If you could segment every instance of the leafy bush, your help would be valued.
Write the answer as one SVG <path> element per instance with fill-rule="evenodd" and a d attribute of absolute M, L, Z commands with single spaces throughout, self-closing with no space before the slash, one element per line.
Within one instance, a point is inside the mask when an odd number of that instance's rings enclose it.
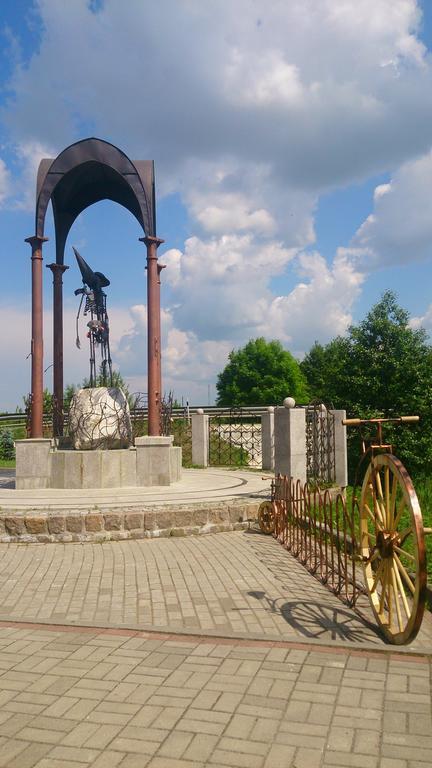
<path fill-rule="evenodd" d="M 2 430 L 0 433 L 0 459 L 7 460 L 13 460 L 15 457 L 15 452 L 14 441 L 12 433 L 10 430 Z"/>

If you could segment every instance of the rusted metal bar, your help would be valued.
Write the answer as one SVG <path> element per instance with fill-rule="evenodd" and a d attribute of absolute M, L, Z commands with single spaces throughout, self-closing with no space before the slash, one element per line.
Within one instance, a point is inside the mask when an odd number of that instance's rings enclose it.
<path fill-rule="evenodd" d="M 31 415 L 30 438 L 43 438 L 43 299 L 42 286 L 43 282 L 42 273 L 42 246 L 49 238 L 33 236 L 24 240 L 31 245 L 32 251 L 31 261 L 32 265 L 32 328 L 31 351 Z"/>
<path fill-rule="evenodd" d="M 68 265 L 53 263 L 46 266 L 51 270 L 53 277 L 53 401 L 53 433 L 54 437 L 59 437 L 63 435 L 63 392 L 64 386 L 63 373 L 63 273 L 68 269 Z"/>
<path fill-rule="evenodd" d="M 161 374 L 160 301 L 160 288 L 157 257 L 157 249 L 164 241 L 156 237 L 148 236 L 140 239 L 147 246 L 147 337 L 148 347 L 147 351 L 148 365 L 148 435 L 153 436 L 159 436 L 161 427 L 160 422 L 161 388 Z"/>

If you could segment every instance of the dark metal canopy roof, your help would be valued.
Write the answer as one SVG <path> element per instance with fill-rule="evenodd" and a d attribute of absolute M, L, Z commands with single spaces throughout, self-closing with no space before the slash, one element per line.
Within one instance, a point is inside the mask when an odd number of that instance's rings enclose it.
<path fill-rule="evenodd" d="M 46 212 L 50 199 L 53 207 L 56 241 L 56 262 L 63 265 L 65 243 L 72 225 L 81 212 L 93 203 L 106 199 L 119 203 L 134 215 L 142 227 L 146 236 L 156 236 L 155 204 L 154 161 L 132 161 L 120 150 L 108 142 L 95 138 L 90 138 L 75 143 L 61 152 L 56 159 L 43 159 L 39 166 L 37 181 L 36 208 L 36 235 L 43 237 Z"/>

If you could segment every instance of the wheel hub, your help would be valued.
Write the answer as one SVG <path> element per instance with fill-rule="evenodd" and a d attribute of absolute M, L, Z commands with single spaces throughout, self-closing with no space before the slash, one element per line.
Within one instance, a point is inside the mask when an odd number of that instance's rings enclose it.
<path fill-rule="evenodd" d="M 392 557 L 394 552 L 394 546 L 400 546 L 400 539 L 399 534 L 395 531 L 391 532 L 387 531 L 379 531 L 377 535 L 377 546 L 381 556 L 383 559 Z"/>

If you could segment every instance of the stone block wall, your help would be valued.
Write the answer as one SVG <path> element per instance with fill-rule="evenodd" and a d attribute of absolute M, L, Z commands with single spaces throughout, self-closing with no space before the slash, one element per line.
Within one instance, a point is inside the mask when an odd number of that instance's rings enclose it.
<path fill-rule="evenodd" d="M 71 512 L 59 509 L 54 509 L 45 514 L 28 512 L 24 513 L 11 508 L 5 512 L 0 512 L 0 542 L 18 542 L 29 543 L 102 541 L 134 538 L 139 539 L 158 537 L 197 535 L 214 532 L 235 530 L 248 527 L 250 521 L 256 519 L 260 500 L 246 498 L 245 500 L 228 500 L 224 502 L 202 502 L 194 504 L 154 506 L 143 508 L 132 506 L 119 509 L 106 507 L 92 507 L 77 509 Z"/>

